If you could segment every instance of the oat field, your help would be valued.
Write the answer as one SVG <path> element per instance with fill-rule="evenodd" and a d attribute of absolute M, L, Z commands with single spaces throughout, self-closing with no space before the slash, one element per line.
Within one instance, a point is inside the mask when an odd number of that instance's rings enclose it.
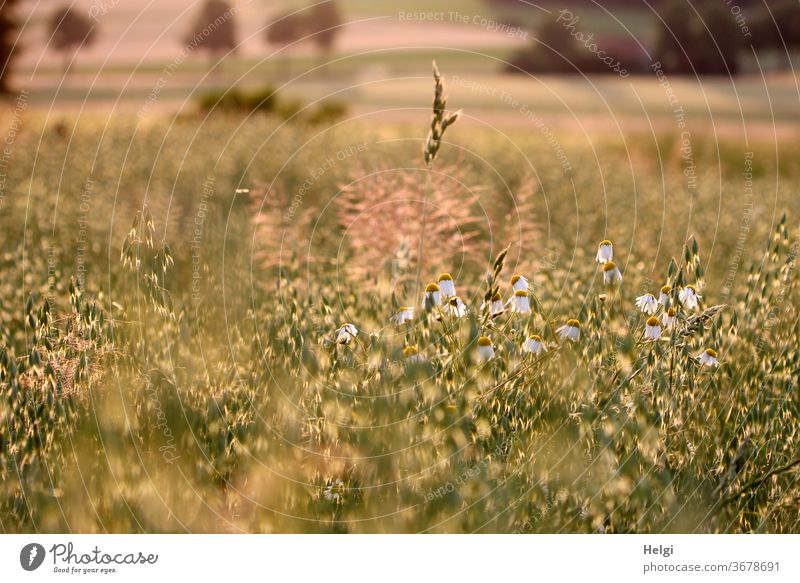
<path fill-rule="evenodd" d="M 151 120 L 29 116 L 14 130 L 2 161 L 0 319 L 0 527 L 3 532 L 431 532 L 451 533 L 800 532 L 800 278 L 797 273 L 800 149 L 795 141 L 717 139 L 703 128 L 593 137 L 524 127 L 501 132 L 455 115 L 438 87 L 433 109 L 407 124 L 349 120 L 324 129 L 265 117 Z"/>

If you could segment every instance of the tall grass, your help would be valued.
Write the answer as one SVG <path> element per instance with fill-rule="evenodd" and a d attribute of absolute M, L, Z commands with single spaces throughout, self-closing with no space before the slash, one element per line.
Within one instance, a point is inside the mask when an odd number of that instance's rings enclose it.
<path fill-rule="evenodd" d="M 697 192 L 684 191 L 681 162 L 668 154 L 676 136 L 583 144 L 573 136 L 561 136 L 574 168 L 567 176 L 537 136 L 518 135 L 517 146 L 536 162 L 533 169 L 511 154 L 499 136 L 455 123 L 447 137 L 473 149 L 460 154 L 444 140 L 429 170 L 411 131 L 392 129 L 401 140 L 382 146 L 374 129 L 360 126 L 320 133 L 301 126 L 280 128 L 281 140 L 265 147 L 260 138 L 276 128 L 265 118 L 242 126 L 218 118 L 199 130 L 187 124 L 137 128 L 127 123 L 28 126 L 8 178 L 2 221 L 2 349 L 0 356 L 0 524 L 5 532 L 53 531 L 96 532 L 798 532 L 800 425 L 797 235 L 792 220 L 772 220 L 776 205 L 797 216 L 797 162 L 768 160 L 769 144 L 757 145 L 754 189 L 775 194 L 742 207 L 740 153 L 698 140 L 695 161 L 703 171 Z M 642 337 L 648 316 L 635 309 L 634 298 L 668 283 L 679 323 L 654 342 Z M 459 319 L 436 305 L 423 309 L 423 289 L 449 270 L 469 312 Z M 519 271 L 530 279 L 532 314 L 486 312 L 493 295 L 510 298 L 510 277 Z M 311 171 L 355 140 L 371 145 L 359 157 L 338 162 L 312 181 L 293 214 L 286 210 Z M 623 282 L 607 287 L 593 253 L 604 238 L 612 238 Z M 677 291 L 691 283 L 702 289 L 699 308 L 682 307 Z M 578 319 L 582 336 L 574 343 L 556 333 L 570 319 Z M 549 350 L 536 356 L 521 350 L 526 337 L 539 335 Z M 414 320 L 396 326 L 389 319 L 404 305 L 417 307 Z M 360 332 L 352 341 L 339 344 L 336 330 L 350 321 Z M 475 357 L 480 336 L 491 339 L 494 358 Z M 702 366 L 697 355 L 713 347 L 722 366 Z M 428 242 L 420 246 L 421 210 L 427 205 Z M 36 155 L 33 146 L 42 132 L 52 146 Z M 743 207 L 751 219 L 740 247 Z"/>

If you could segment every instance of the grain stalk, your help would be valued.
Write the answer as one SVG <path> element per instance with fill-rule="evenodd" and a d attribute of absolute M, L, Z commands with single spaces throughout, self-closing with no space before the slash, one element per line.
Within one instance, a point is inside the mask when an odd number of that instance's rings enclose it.
<path fill-rule="evenodd" d="M 433 112 L 429 134 L 424 144 L 423 155 L 426 166 L 426 178 L 423 199 L 423 211 L 418 257 L 418 266 L 417 281 L 420 280 L 423 263 L 424 242 L 426 229 L 428 200 L 430 192 L 433 165 L 441 145 L 441 141 L 446 129 L 456 121 L 460 114 L 460 110 L 445 116 L 447 97 L 444 93 L 444 86 L 437 66 L 434 60 L 432 67 L 434 80 L 434 98 L 432 108 Z"/>

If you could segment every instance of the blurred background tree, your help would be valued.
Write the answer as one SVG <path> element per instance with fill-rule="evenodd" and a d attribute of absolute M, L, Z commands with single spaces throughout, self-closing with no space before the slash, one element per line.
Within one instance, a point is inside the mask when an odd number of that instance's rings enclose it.
<path fill-rule="evenodd" d="M 202 11 L 193 24 L 184 40 L 186 46 L 208 51 L 212 60 L 217 60 L 229 52 L 236 52 L 238 43 L 234 9 L 229 2 L 222 0 L 207 0 Z"/>
<path fill-rule="evenodd" d="M 50 19 L 48 30 L 50 37 L 49 43 L 51 48 L 63 54 L 63 75 L 67 75 L 76 54 L 80 49 L 93 43 L 96 37 L 95 24 L 73 7 L 68 5 L 64 5 L 53 13 Z"/>
<path fill-rule="evenodd" d="M 290 46 L 299 41 L 307 34 L 307 23 L 306 19 L 302 13 L 286 13 L 281 15 L 266 26 L 265 33 L 265 39 L 268 44 L 281 48 L 286 49 L 276 60 L 278 64 L 284 66 L 283 74 L 288 75 L 289 60 L 286 55 Z"/>
<path fill-rule="evenodd" d="M 265 39 L 268 44 L 280 47 L 286 47 L 300 40 L 306 33 L 306 20 L 302 13 L 286 13 L 279 16 L 265 27 Z"/>
<path fill-rule="evenodd" d="M 10 93 L 9 81 L 12 61 L 17 56 L 19 51 L 18 40 L 19 25 L 14 10 L 19 0 L 5 0 L 0 6 L 0 63 L 2 63 L 2 69 L 0 69 L 0 93 Z"/>
<path fill-rule="evenodd" d="M 312 6 L 306 11 L 284 13 L 267 24 L 265 32 L 265 39 L 268 44 L 283 48 L 287 48 L 307 37 L 315 46 L 322 56 L 330 53 L 340 32 L 343 19 L 335 1 L 330 1 Z M 284 66 L 288 65 L 285 51 L 282 59 Z M 288 75 L 288 70 L 282 72 Z"/>
<path fill-rule="evenodd" d="M 791 66 L 791 53 L 800 50 L 800 2 L 796 0 L 779 0 L 767 6 L 760 4 L 754 14 L 752 27 L 752 45 L 758 50 L 772 52 L 785 56 L 787 63 L 787 68 Z"/>
<path fill-rule="evenodd" d="M 534 42 L 527 47 L 516 52 L 505 69 L 510 72 L 571 73 L 606 73 L 627 75 L 633 73 L 642 73 L 647 71 L 647 63 L 641 48 L 635 40 L 622 37 L 599 36 L 577 29 L 568 28 L 567 22 L 547 19 L 534 35 Z M 577 39 L 571 32 L 580 33 Z"/>
<path fill-rule="evenodd" d="M 739 69 L 739 52 L 743 44 L 743 37 L 731 11 L 725 3 L 714 0 L 698 0 L 690 5 L 684 0 L 669 0 L 659 12 L 658 29 L 654 58 L 662 63 L 663 68 L 667 73 L 682 74 L 736 74 Z"/>
<path fill-rule="evenodd" d="M 335 1 L 331 0 L 323 4 L 314 5 L 310 10 L 307 16 L 307 24 L 308 30 L 312 35 L 311 40 L 316 46 L 321 54 L 330 54 L 341 27 L 343 20 Z"/>
<path fill-rule="evenodd" d="M 578 44 L 561 23 L 549 19 L 541 27 L 534 36 L 534 41 L 530 46 L 518 52 L 510 61 L 509 71 L 544 72 L 560 73 L 569 72 L 575 72 L 575 65 L 578 54 Z"/>

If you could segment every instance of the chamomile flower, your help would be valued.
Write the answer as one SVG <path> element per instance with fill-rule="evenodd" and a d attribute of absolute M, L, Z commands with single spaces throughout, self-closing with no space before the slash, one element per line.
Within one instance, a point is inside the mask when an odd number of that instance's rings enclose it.
<path fill-rule="evenodd" d="M 447 300 L 444 309 L 447 313 L 459 318 L 464 316 L 467 312 L 467 308 L 463 301 L 457 296 L 453 296 Z"/>
<path fill-rule="evenodd" d="M 533 335 L 524 341 L 522 348 L 523 352 L 530 353 L 536 355 L 540 354 L 547 351 L 547 350 L 542 339 L 539 335 Z"/>
<path fill-rule="evenodd" d="M 344 345 L 348 344 L 357 336 L 359 332 L 355 325 L 347 323 L 337 330 L 337 343 Z"/>
<path fill-rule="evenodd" d="M 323 492 L 323 495 L 326 500 L 336 503 L 341 502 L 344 496 L 345 485 L 341 479 L 337 479 L 327 485 Z"/>
<path fill-rule="evenodd" d="M 659 302 L 662 306 L 667 307 L 669 302 L 669 295 L 672 290 L 671 286 L 667 284 L 661 288 L 659 298 Z"/>
<path fill-rule="evenodd" d="M 682 304 L 688 309 L 696 309 L 699 304 L 698 299 L 702 298 L 697 291 L 696 286 L 689 284 L 681 289 L 679 293 L 679 298 Z"/>
<path fill-rule="evenodd" d="M 662 318 L 662 323 L 664 327 L 668 329 L 672 329 L 677 323 L 677 313 L 675 307 L 670 307 L 663 313 Z"/>
<path fill-rule="evenodd" d="M 511 310 L 516 313 L 530 313 L 531 311 L 529 296 L 527 291 L 523 290 L 518 290 L 510 300 Z"/>
<path fill-rule="evenodd" d="M 448 297 L 456 296 L 456 292 L 454 282 L 452 276 L 448 273 L 442 273 L 438 279 L 438 284 L 442 294 Z"/>
<path fill-rule="evenodd" d="M 495 356 L 494 348 L 491 340 L 486 336 L 481 336 L 477 342 L 477 346 L 476 353 L 479 361 L 485 361 L 489 360 Z"/>
<path fill-rule="evenodd" d="M 408 362 L 413 363 L 419 362 L 423 361 L 423 358 L 419 351 L 418 347 L 415 345 L 409 345 L 404 348 L 403 353 L 404 356 Z"/>
<path fill-rule="evenodd" d="M 645 295 L 640 296 L 635 299 L 635 304 L 638 309 L 643 312 L 651 315 L 655 314 L 658 309 L 658 302 L 654 296 L 649 293 L 643 294 Z"/>
<path fill-rule="evenodd" d="M 529 288 L 529 282 L 527 278 L 518 274 L 514 274 L 511 279 L 511 285 L 514 291 L 527 291 Z"/>
<path fill-rule="evenodd" d="M 661 328 L 660 321 L 655 316 L 651 316 L 646 322 L 645 331 L 645 338 L 652 340 L 658 340 L 661 336 Z"/>
<path fill-rule="evenodd" d="M 504 303 L 503 302 L 502 297 L 498 292 L 492 296 L 491 301 L 489 306 L 491 315 L 493 316 L 501 314 L 505 311 Z"/>
<path fill-rule="evenodd" d="M 415 311 L 415 307 L 404 306 L 391 318 L 392 322 L 398 325 L 402 325 L 404 323 L 408 321 L 413 320 Z"/>
<path fill-rule="evenodd" d="M 698 355 L 698 359 L 701 365 L 712 367 L 719 367 L 720 363 L 717 359 L 718 354 L 714 349 L 708 348 Z"/>
<path fill-rule="evenodd" d="M 439 285 L 435 283 L 431 283 L 426 286 L 423 304 L 424 309 L 430 309 L 441 304 L 441 293 Z"/>
<path fill-rule="evenodd" d="M 603 264 L 608 262 L 613 259 L 613 243 L 609 240 L 602 240 L 598 247 L 598 251 L 596 257 L 596 262 Z"/>
<path fill-rule="evenodd" d="M 609 260 L 603 264 L 603 281 L 606 286 L 616 286 L 621 282 L 622 274 L 614 262 Z"/>
<path fill-rule="evenodd" d="M 573 342 L 577 342 L 580 338 L 581 333 L 580 322 L 575 319 L 569 319 L 567 324 L 561 327 L 556 330 L 562 340 L 568 339 Z"/>

